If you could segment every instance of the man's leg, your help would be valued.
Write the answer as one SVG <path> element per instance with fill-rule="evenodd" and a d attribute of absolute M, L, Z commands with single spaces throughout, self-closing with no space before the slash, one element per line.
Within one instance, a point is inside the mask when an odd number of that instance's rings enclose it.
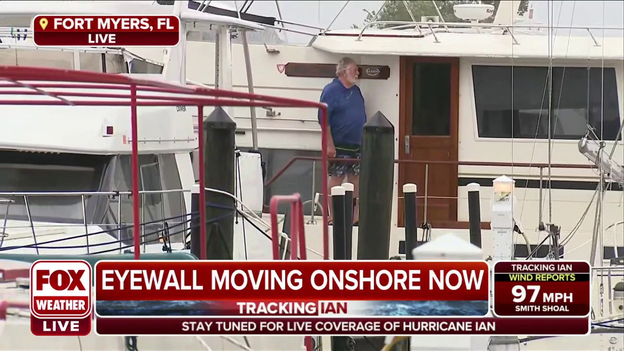
<path fill-rule="evenodd" d="M 348 182 L 352 183 L 354 187 L 353 197 L 354 203 L 353 223 L 355 223 L 359 222 L 359 175 L 349 174 L 348 177 Z"/>
<path fill-rule="evenodd" d="M 356 163 L 352 163 L 349 168 L 348 173 L 347 171 L 348 182 L 352 183 L 354 187 L 353 197 L 354 201 L 354 205 L 353 222 L 354 224 L 359 222 L 359 182 L 360 162 Z M 353 156 L 353 158 L 362 159 L 359 151 Z"/>
<path fill-rule="evenodd" d="M 328 194 L 329 211 L 328 218 L 331 224 L 333 220 L 333 203 L 330 195 L 331 193 L 331 189 L 336 186 L 340 186 L 343 182 L 346 174 L 346 168 L 344 164 L 340 162 L 329 162 L 329 177 L 328 181 L 330 194 Z"/>

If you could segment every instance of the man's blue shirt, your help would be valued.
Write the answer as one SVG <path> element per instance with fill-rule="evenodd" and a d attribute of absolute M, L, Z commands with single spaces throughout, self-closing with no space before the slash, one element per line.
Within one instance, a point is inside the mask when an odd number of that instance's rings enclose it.
<path fill-rule="evenodd" d="M 355 85 L 347 89 L 336 77 L 332 82 L 325 86 L 320 97 L 320 102 L 328 104 L 328 122 L 333 140 L 334 145 L 362 145 L 363 129 L 367 119 L 365 109 L 365 103 L 360 88 Z M 318 117 L 319 123 L 321 123 L 321 110 L 319 110 Z"/>

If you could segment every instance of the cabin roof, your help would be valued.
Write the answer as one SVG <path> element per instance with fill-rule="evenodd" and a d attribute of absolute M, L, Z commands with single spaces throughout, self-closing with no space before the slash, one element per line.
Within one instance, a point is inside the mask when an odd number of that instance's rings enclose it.
<path fill-rule="evenodd" d="M 3 26 L 29 27 L 34 16 L 43 14 L 54 15 L 108 15 L 169 15 L 173 14 L 172 7 L 155 4 L 145 1 L 73 1 L 69 2 L 51 1 L 0 1 L 0 14 L 3 18 Z M 264 30 L 262 26 L 253 22 L 237 18 L 201 12 L 183 7 L 180 14 L 180 19 L 184 21 L 208 24 L 223 25 L 253 30 Z"/>
<path fill-rule="evenodd" d="M 549 58 L 552 49 L 552 59 L 601 59 L 622 61 L 624 56 L 624 42 L 620 32 L 619 36 L 603 36 L 601 28 L 579 28 L 557 29 L 558 33 L 552 41 L 554 46 L 549 49 L 549 36 L 544 28 L 531 28 L 525 27 L 515 28 L 511 26 L 487 27 L 483 25 L 475 26 L 467 23 L 457 24 L 455 28 L 444 29 L 445 24 L 436 24 L 435 28 L 429 28 L 425 23 L 418 29 L 413 22 L 411 28 L 395 29 L 368 29 L 332 30 L 317 36 L 311 45 L 317 49 L 337 54 L 368 55 L 440 56 L 447 57 L 487 57 L 540 59 Z M 567 35 L 571 30 L 578 32 L 572 35 Z"/>

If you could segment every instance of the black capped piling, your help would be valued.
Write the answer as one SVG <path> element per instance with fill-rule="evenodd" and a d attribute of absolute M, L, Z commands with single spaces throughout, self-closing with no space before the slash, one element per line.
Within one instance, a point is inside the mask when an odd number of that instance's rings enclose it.
<path fill-rule="evenodd" d="M 480 248 L 482 247 L 481 227 L 480 204 L 480 185 L 477 183 L 471 183 L 467 185 L 468 195 L 469 226 L 469 231 L 470 243 Z"/>
<path fill-rule="evenodd" d="M 359 210 L 358 243 L 358 253 L 357 258 L 363 260 L 388 260 L 389 254 L 394 168 L 394 127 L 382 113 L 378 111 L 365 123 L 362 147 L 362 156 L 360 170 L 360 184 L 364 185 L 360 188 Z"/>
<path fill-rule="evenodd" d="M 199 186 L 195 185 L 192 189 L 191 194 L 191 202 L 190 241 L 190 253 L 199 258 L 201 258 L 201 244 L 200 219 L 199 210 L 200 206 L 199 195 Z"/>
<path fill-rule="evenodd" d="M 346 217 L 345 188 L 341 186 L 336 186 L 331 189 L 331 197 L 333 212 L 333 224 L 332 228 L 333 232 L 333 260 L 343 260 L 347 259 L 347 249 L 345 232 L 347 226 Z M 352 338 L 343 336 L 331 336 L 331 351 L 343 351 L 350 350 L 348 347 L 350 339 Z"/>
<path fill-rule="evenodd" d="M 417 204 L 416 200 L 417 196 L 417 185 L 409 183 L 403 185 L 404 206 L 405 236 L 405 244 L 406 260 L 413 260 L 412 251 L 417 245 Z"/>
<path fill-rule="evenodd" d="M 222 107 L 216 107 L 212 113 L 203 122 L 204 144 L 204 152 L 205 162 L 204 166 L 205 184 L 207 188 L 219 190 L 229 194 L 235 194 L 235 136 L 236 124 L 225 111 Z M 216 260 L 233 260 L 234 217 L 235 200 L 230 196 L 216 192 L 206 192 L 206 201 L 211 205 L 206 207 L 207 259 Z"/>
<path fill-rule="evenodd" d="M 345 213 L 345 189 L 341 186 L 336 186 L 331 189 L 331 197 L 333 212 L 333 224 L 332 228 L 333 232 L 333 260 L 342 260 L 346 259 L 346 243 L 345 232 L 346 228 Z"/>
<path fill-rule="evenodd" d="M 342 186 L 345 190 L 345 248 L 346 254 L 345 259 L 350 260 L 352 259 L 352 254 L 353 250 L 352 246 L 352 240 L 354 209 L 354 202 L 353 198 L 354 186 L 352 183 L 343 183 Z"/>

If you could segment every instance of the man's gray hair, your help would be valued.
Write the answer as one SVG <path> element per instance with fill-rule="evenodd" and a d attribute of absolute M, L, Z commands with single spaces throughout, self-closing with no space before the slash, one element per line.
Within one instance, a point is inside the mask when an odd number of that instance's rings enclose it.
<path fill-rule="evenodd" d="M 336 75 L 339 76 L 343 75 L 344 73 L 351 64 L 357 65 L 357 64 L 354 59 L 353 59 L 349 57 L 343 57 L 338 63 L 336 66 Z"/>

